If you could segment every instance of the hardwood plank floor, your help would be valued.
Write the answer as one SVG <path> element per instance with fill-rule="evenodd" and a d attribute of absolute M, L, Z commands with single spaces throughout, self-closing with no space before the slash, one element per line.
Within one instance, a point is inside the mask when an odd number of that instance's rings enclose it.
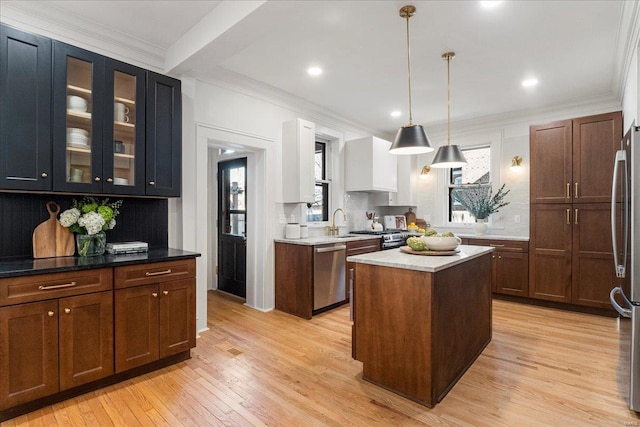
<path fill-rule="evenodd" d="M 429 409 L 361 380 L 362 364 L 351 359 L 351 327 L 347 305 L 320 315 L 308 321 L 276 311 L 265 313 L 251 309 L 217 292 L 210 291 L 208 297 L 208 323 L 211 330 L 200 335 L 190 360 L 43 409 L 5 422 L 2 426 L 223 426 L 414 426 L 613 426 L 640 425 L 640 418 L 626 407 L 628 347 L 620 347 L 620 334 L 628 334 L 628 322 L 614 319 L 538 307 L 497 300 L 493 302 L 493 339 L 484 352 L 440 404 Z"/>

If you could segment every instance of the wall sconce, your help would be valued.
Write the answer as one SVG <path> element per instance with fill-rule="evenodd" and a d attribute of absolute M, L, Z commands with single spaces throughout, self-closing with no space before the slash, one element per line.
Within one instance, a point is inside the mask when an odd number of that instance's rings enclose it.
<path fill-rule="evenodd" d="M 426 179 L 431 169 L 430 166 L 426 165 L 424 165 L 419 175 L 420 178 L 422 179 Z"/>
<path fill-rule="evenodd" d="M 517 171 L 521 169 L 522 167 L 522 162 L 523 160 L 521 156 L 514 156 L 512 159 L 511 170 L 513 171 Z"/>

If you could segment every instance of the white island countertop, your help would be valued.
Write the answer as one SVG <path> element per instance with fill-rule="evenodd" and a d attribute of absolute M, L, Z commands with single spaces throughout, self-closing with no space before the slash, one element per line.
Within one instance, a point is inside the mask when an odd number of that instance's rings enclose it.
<path fill-rule="evenodd" d="M 329 244 L 353 241 L 376 239 L 380 240 L 381 236 L 377 235 L 345 235 L 341 236 L 321 236 L 315 237 L 294 239 L 280 238 L 275 238 L 274 241 L 280 243 L 286 243 L 291 244 L 312 246 L 315 245 Z"/>
<path fill-rule="evenodd" d="M 346 261 L 380 266 L 429 272 L 437 272 L 491 252 L 495 250 L 495 247 L 465 245 L 461 245 L 456 249 L 460 251 L 456 255 L 442 256 L 415 255 L 402 252 L 399 248 L 395 249 L 381 251 L 347 257 Z"/>

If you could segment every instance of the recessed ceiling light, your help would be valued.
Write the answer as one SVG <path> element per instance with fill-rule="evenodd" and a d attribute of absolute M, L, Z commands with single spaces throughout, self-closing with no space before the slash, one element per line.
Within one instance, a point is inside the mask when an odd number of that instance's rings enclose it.
<path fill-rule="evenodd" d="M 485 8 L 489 9 L 490 8 L 494 8 L 498 6 L 503 1 L 480 1 L 480 5 Z"/>
<path fill-rule="evenodd" d="M 400 117 L 402 113 L 399 111 L 393 111 L 389 114 L 393 117 Z"/>
<path fill-rule="evenodd" d="M 307 68 L 307 73 L 311 76 L 317 76 L 321 75 L 323 71 L 320 67 L 314 66 Z"/>
<path fill-rule="evenodd" d="M 538 80 L 535 78 L 529 78 L 522 81 L 522 86 L 526 88 L 533 87 L 537 85 L 538 84 Z"/>

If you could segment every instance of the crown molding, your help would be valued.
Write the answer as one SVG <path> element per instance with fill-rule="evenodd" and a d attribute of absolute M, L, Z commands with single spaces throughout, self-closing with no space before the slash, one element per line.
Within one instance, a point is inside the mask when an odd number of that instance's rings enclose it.
<path fill-rule="evenodd" d="M 637 49 L 640 38 L 640 2 L 636 0 L 623 2 L 620 20 L 615 62 L 612 87 L 614 93 L 622 100 L 628 77 L 632 59 Z"/>
<path fill-rule="evenodd" d="M 47 37 L 89 50 L 151 70 L 162 72 L 165 58 L 165 51 L 158 46 L 127 35 L 101 23 L 68 11 L 63 11 L 43 2 L 15 2 L 3 0 L 0 10 L 0 21 L 25 31 L 36 33 Z"/>

